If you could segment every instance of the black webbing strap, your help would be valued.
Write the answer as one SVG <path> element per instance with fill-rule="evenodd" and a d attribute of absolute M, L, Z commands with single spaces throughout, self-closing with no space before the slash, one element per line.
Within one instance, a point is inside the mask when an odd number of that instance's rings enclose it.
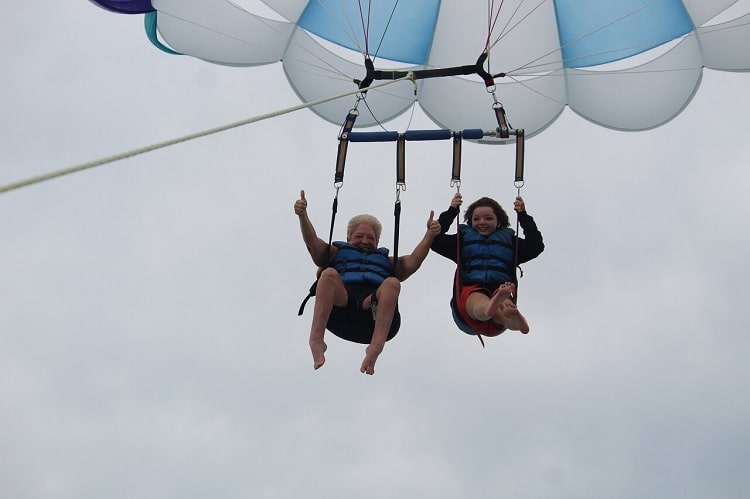
<path fill-rule="evenodd" d="M 308 294 L 303 300 L 298 310 L 298 316 L 299 316 L 303 315 L 304 309 L 309 299 L 315 296 L 318 280 L 316 279 L 311 286 Z"/>
<path fill-rule="evenodd" d="M 404 134 L 399 134 L 397 141 L 396 173 L 396 182 L 398 186 L 405 184 L 405 147 L 406 139 Z"/>
<path fill-rule="evenodd" d="M 518 213 L 516 215 L 516 228 L 514 252 L 514 268 L 518 269 L 521 278 L 523 275 L 523 271 L 519 264 L 519 233 L 520 225 Z M 515 279 L 515 291 L 512 298 L 513 302 L 517 304 L 518 298 L 519 279 L 517 276 Z"/>
<path fill-rule="evenodd" d="M 401 203 L 400 199 L 397 199 L 394 206 L 394 240 L 393 247 L 394 245 L 393 256 L 393 264 L 394 272 L 398 261 L 398 251 L 399 241 L 400 225 Z"/>
<path fill-rule="evenodd" d="M 354 79 L 354 83 L 358 84 L 359 88 L 364 92 L 376 80 L 395 80 L 410 76 L 414 80 L 450 76 L 472 75 L 476 74 L 482 79 L 487 87 L 494 85 L 494 76 L 485 70 L 483 66 L 488 57 L 488 52 L 483 52 L 474 64 L 445 68 L 417 70 L 408 71 L 402 70 L 375 70 L 372 60 L 368 57 L 365 58 L 366 77 L 362 80 Z M 501 72 L 498 76 L 505 76 Z"/>
<path fill-rule="evenodd" d="M 333 201 L 332 206 L 332 212 L 330 226 L 328 244 L 327 252 L 326 257 L 326 261 L 330 261 L 330 250 L 332 242 L 336 216 L 337 212 L 338 202 L 338 187 L 336 190 L 336 194 Z"/>

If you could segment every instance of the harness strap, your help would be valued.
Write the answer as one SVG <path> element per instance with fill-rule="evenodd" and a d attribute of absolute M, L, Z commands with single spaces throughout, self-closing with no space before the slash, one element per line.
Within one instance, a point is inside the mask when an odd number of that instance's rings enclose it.
<path fill-rule="evenodd" d="M 461 179 L 461 167 L 462 145 L 462 136 L 461 132 L 455 132 L 453 136 L 453 145 L 452 168 L 451 187 L 456 186 L 458 191 L 460 189 Z"/>
<path fill-rule="evenodd" d="M 308 294 L 304 299 L 301 304 L 298 311 L 298 316 L 299 316 L 303 315 L 304 309 L 307 303 L 316 293 L 316 291 L 318 280 L 316 279 L 311 286 Z"/>
<path fill-rule="evenodd" d="M 333 201 L 332 208 L 332 212 L 329 233 L 329 237 L 326 256 L 326 262 L 330 261 L 331 245 L 332 245 L 335 220 L 337 212 L 338 202 L 338 195 L 339 189 L 337 186 L 335 196 Z"/>
<path fill-rule="evenodd" d="M 396 200 L 394 206 L 394 246 L 393 251 L 394 255 L 393 266 L 393 272 L 395 273 L 398 260 L 399 250 L 400 219 L 401 209 L 400 192 L 406 188 L 405 179 L 405 147 L 406 139 L 404 135 L 400 134 L 397 139 L 396 162 Z"/>
<path fill-rule="evenodd" d="M 516 131 L 516 163 L 515 180 L 514 184 L 517 189 L 517 195 L 520 196 L 520 191 L 524 184 L 524 138 L 525 136 L 523 128 Z M 518 277 L 523 277 L 523 271 L 519 264 L 519 247 L 520 221 L 517 211 L 516 218 L 516 226 L 514 254 L 514 268 L 518 269 L 520 276 Z M 519 279 L 515 278 L 515 292 L 512 299 L 515 304 L 517 304 L 518 296 Z"/>
<path fill-rule="evenodd" d="M 395 273 L 398 260 L 399 234 L 400 232 L 400 225 L 401 203 L 399 199 L 397 199 L 394 206 L 394 234 L 393 267 L 393 271 L 395 275 Z"/>
<path fill-rule="evenodd" d="M 516 141 L 516 160 L 515 181 L 516 187 L 520 189 L 524 181 L 524 163 L 525 141 L 525 129 L 518 129 L 515 131 Z"/>
<path fill-rule="evenodd" d="M 338 185 L 343 183 L 345 163 L 349 140 L 349 136 L 351 132 L 359 112 L 355 108 L 350 110 L 342 126 L 339 136 L 339 145 L 337 155 L 334 183 Z"/>
<path fill-rule="evenodd" d="M 508 124 L 506 114 L 504 108 L 498 103 L 493 106 L 495 113 L 498 125 L 497 130 L 501 138 L 509 138 L 510 132 L 510 125 Z"/>

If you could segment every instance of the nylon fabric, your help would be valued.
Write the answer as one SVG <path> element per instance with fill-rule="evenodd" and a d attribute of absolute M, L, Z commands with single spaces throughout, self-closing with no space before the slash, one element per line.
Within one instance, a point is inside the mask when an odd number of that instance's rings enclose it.
<path fill-rule="evenodd" d="M 509 228 L 498 229 L 488 236 L 483 236 L 469 226 L 462 224 L 460 227 L 462 243 L 460 257 L 461 264 L 460 277 L 462 285 L 471 284 L 482 284 L 492 289 L 505 282 L 514 281 L 514 263 L 513 230 Z"/>
<path fill-rule="evenodd" d="M 555 0 L 555 8 L 561 48 L 565 67 L 576 68 L 605 64 L 638 54 L 685 35 L 694 29 L 693 23 L 683 3 L 678 0 L 620 0 L 614 1 L 592 0 Z"/>
<path fill-rule="evenodd" d="M 388 277 L 393 275 L 392 267 L 388 257 L 389 249 L 383 248 L 369 250 L 342 242 L 333 242 L 338 250 L 331 264 L 340 274 L 341 281 L 345 284 L 367 285 L 378 286 Z"/>
<path fill-rule="evenodd" d="M 473 64 L 486 48 L 489 54 L 484 68 L 495 76 L 494 97 L 503 105 L 512 128 L 524 129 L 526 139 L 542 132 L 568 107 L 592 123 L 618 130 L 646 130 L 669 122 L 687 106 L 699 88 L 704 68 L 732 71 L 750 71 L 750 35 L 750 2 L 731 0 L 506 0 L 492 3 L 492 12 L 485 3 L 430 0 L 362 0 L 264 0 L 265 11 L 244 0 L 153 0 L 159 38 L 151 37 L 158 46 L 218 64 L 248 66 L 283 62 L 284 74 L 298 97 L 306 103 L 353 90 L 366 76 L 362 50 L 369 49 L 378 70 L 413 70 L 446 68 Z M 366 94 L 366 106 L 360 106 L 357 128 L 385 124 L 413 107 L 415 99 L 438 128 L 495 130 L 497 125 L 485 84 L 474 75 L 401 82 Z M 313 105 L 312 111 L 339 126 L 352 106 L 352 99 Z M 132 13 L 149 7 L 143 0 L 91 0 L 107 8 Z M 483 138 L 481 142 L 503 143 L 515 140 Z M 252 73 L 247 72 L 248 85 L 252 85 Z"/>

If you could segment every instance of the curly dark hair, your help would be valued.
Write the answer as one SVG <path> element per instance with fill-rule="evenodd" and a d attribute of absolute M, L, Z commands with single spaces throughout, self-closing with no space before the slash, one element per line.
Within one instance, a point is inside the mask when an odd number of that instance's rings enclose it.
<path fill-rule="evenodd" d="M 464 215 L 464 221 L 471 226 L 474 210 L 479 207 L 490 207 L 495 214 L 498 220 L 498 228 L 502 228 L 510 226 L 509 216 L 508 215 L 498 202 L 491 198 L 487 197 L 482 197 L 469 205 Z"/>

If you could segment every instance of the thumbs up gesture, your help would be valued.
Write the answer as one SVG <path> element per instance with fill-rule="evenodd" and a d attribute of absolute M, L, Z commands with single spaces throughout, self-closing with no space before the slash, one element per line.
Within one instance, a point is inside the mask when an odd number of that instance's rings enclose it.
<path fill-rule="evenodd" d="M 307 206 L 307 201 L 305 197 L 305 191 L 301 189 L 300 194 L 300 198 L 294 204 L 294 211 L 296 215 L 300 216 L 305 214 Z"/>
<path fill-rule="evenodd" d="M 440 234 L 441 230 L 441 226 L 438 221 L 434 219 L 434 210 L 431 210 L 430 213 L 429 218 L 427 222 L 427 229 L 430 234 L 435 236 Z"/>

